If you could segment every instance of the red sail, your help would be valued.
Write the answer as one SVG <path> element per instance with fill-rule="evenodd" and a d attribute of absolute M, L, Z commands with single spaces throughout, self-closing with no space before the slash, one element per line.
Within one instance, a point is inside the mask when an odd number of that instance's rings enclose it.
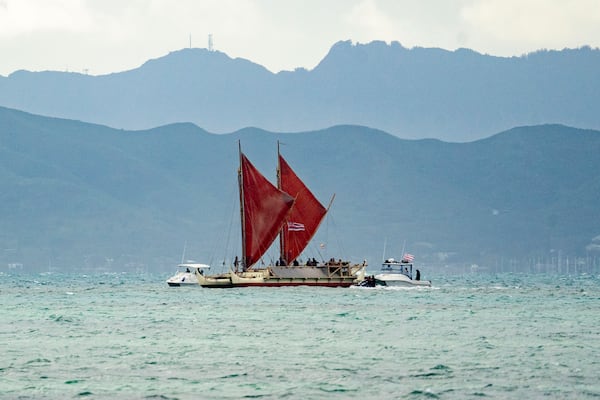
<path fill-rule="evenodd" d="M 241 170 L 240 183 L 242 211 L 243 263 L 244 269 L 251 268 L 264 254 L 275 239 L 287 214 L 294 204 L 294 198 L 274 186 L 254 167 L 244 154 L 240 154 Z"/>
<path fill-rule="evenodd" d="M 306 247 L 316 232 L 327 211 L 327 210 L 315 197 L 290 167 L 282 156 L 279 154 L 279 185 L 280 189 L 294 197 L 296 200 L 292 209 L 285 221 L 281 234 L 281 257 L 289 264 L 298 257 Z"/>

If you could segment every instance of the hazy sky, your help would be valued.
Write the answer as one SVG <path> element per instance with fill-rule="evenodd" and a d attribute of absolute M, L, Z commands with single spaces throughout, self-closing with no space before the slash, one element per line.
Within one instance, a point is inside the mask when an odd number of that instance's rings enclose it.
<path fill-rule="evenodd" d="M 185 47 L 196 47 L 207 47 L 209 33 L 213 35 L 214 48 L 234 58 L 241 57 L 265 66 L 271 71 L 292 70 L 297 67 L 314 68 L 335 42 L 342 40 L 367 43 L 373 40 L 397 41 L 406 47 L 437 47 L 452 50 L 463 46 L 484 53 L 503 56 L 519 55 L 542 48 L 553 49 L 573 48 L 585 45 L 600 47 L 600 0 L 269 0 L 0 0 L 0 74 L 5 76 L 19 69 L 34 70 L 87 71 L 96 75 L 136 68 L 146 61 Z"/>

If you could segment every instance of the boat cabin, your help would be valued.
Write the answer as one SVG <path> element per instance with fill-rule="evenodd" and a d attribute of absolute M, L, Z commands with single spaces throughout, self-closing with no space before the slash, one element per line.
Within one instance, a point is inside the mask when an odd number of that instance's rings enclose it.
<path fill-rule="evenodd" d="M 405 261 L 398 261 L 393 258 L 389 258 L 382 263 L 381 272 L 388 273 L 402 274 L 406 276 L 412 280 L 413 272 L 413 264 L 409 262 Z"/>

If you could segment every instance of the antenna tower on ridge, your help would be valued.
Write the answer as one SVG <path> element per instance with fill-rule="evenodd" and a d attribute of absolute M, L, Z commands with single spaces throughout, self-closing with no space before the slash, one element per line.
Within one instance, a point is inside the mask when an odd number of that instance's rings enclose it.
<path fill-rule="evenodd" d="M 214 35 L 210 34 L 208 36 L 208 51 L 212 51 L 211 52 L 214 50 L 213 47 L 213 36 Z"/>

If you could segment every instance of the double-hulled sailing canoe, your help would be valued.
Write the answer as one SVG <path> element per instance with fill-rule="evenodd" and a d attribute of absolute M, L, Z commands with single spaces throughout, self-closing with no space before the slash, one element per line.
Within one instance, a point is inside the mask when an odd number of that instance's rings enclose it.
<path fill-rule="evenodd" d="M 263 286 L 313 286 L 348 287 L 364 279 L 366 263 L 357 264 L 333 259 L 327 262 L 318 262 L 313 259 L 300 266 L 298 259 L 316 232 L 329 208 L 324 207 L 291 168 L 278 150 L 277 187 L 267 180 L 254 166 L 239 148 L 240 166 L 238 172 L 240 203 L 242 246 L 242 258 L 231 267 L 229 272 L 212 275 L 197 274 L 198 283 L 203 287 L 212 288 L 221 288 Z M 276 265 L 255 268 L 255 264 L 259 261 L 278 236 L 280 240 L 280 257 Z"/>

